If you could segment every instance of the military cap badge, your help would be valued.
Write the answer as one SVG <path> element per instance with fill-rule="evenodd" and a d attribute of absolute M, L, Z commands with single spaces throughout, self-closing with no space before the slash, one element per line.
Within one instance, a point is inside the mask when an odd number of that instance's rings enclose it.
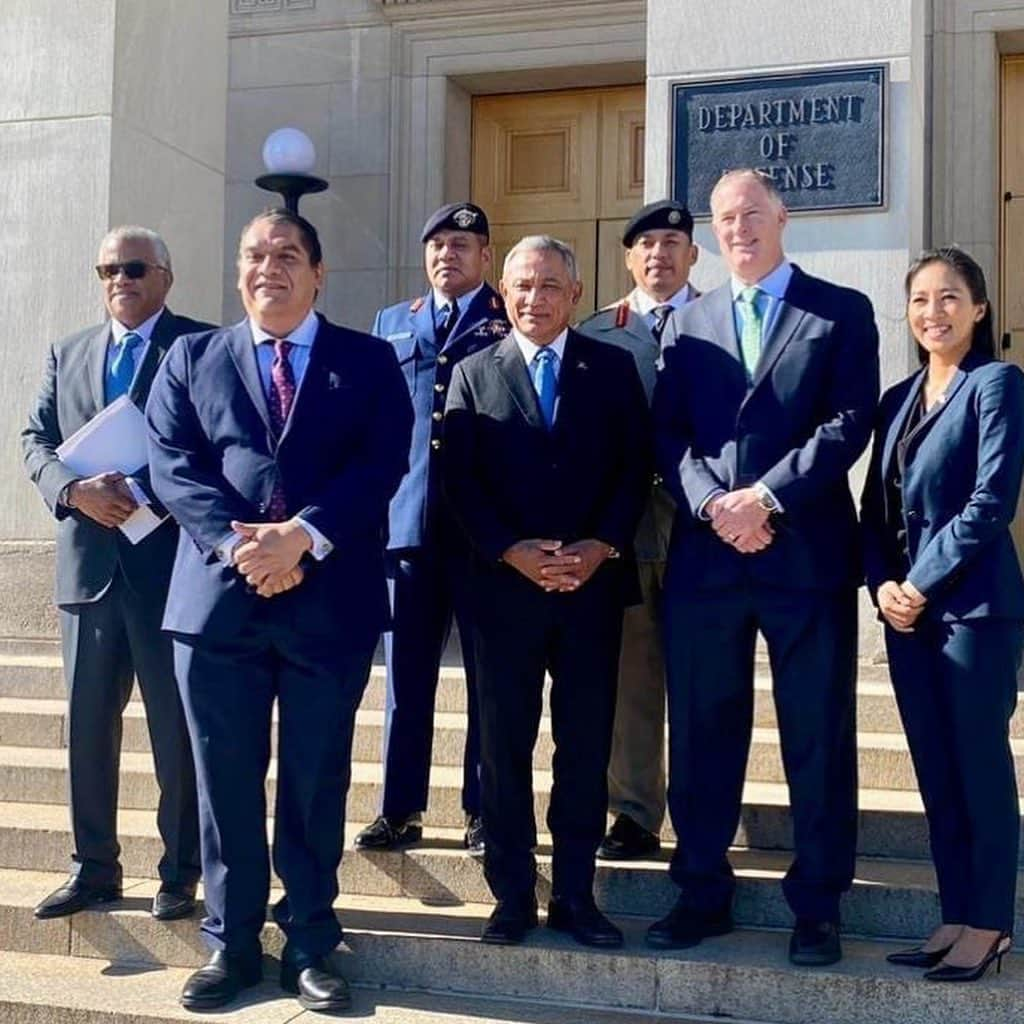
<path fill-rule="evenodd" d="M 678 225 L 681 221 L 682 217 L 679 211 L 675 209 L 671 209 L 668 214 L 668 220 L 671 225 Z"/>
<path fill-rule="evenodd" d="M 462 229 L 467 229 L 477 221 L 477 215 L 472 209 L 464 208 L 455 212 L 452 218 L 458 227 Z"/>

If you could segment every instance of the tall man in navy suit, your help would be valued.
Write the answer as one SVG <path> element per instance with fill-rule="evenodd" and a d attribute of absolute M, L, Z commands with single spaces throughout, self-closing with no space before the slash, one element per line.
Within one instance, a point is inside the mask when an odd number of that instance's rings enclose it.
<path fill-rule="evenodd" d="M 665 579 L 670 746 L 669 806 L 678 842 L 670 874 L 683 891 L 673 911 L 647 932 L 650 945 L 677 949 L 732 929 L 731 904 L 735 883 L 726 854 L 738 824 L 752 720 L 754 644 L 759 630 L 767 642 L 794 827 L 795 857 L 782 886 L 797 920 L 789 951 L 793 963 L 818 966 L 839 960 L 839 899 L 852 882 L 856 834 L 856 764 L 854 702 L 856 658 L 857 523 L 846 474 L 867 444 L 878 394 L 878 338 L 870 302 L 863 294 L 811 277 L 786 259 L 781 243 L 787 212 L 771 181 L 750 169 L 726 173 L 711 192 L 712 223 L 731 280 L 674 314 L 676 337 L 655 390 L 654 413 L 659 466 L 678 504 Z"/>
<path fill-rule="evenodd" d="M 273 858 L 286 892 L 273 911 L 288 940 L 282 953 L 281 985 L 309 1009 L 334 1010 L 349 1005 L 347 986 L 328 957 L 342 936 L 334 911 L 355 716 L 388 607 L 383 561 L 387 504 L 406 468 L 412 412 L 394 353 L 379 340 L 331 324 L 312 310 L 325 271 L 315 228 L 297 214 L 277 209 L 256 217 L 243 231 L 238 258 L 239 288 L 248 318 L 231 327 L 190 337 L 170 351 L 147 405 L 154 489 L 183 527 L 163 626 L 174 635 L 175 668 L 196 756 L 207 916 L 201 928 L 215 954 L 184 986 L 182 1004 L 197 1011 L 223 1005 L 260 978 L 261 938 L 270 880 L 264 788 L 270 753 L 271 712 L 276 699 L 278 711 L 278 762 Z"/>
<path fill-rule="evenodd" d="M 514 330 L 498 344 L 465 359 L 456 370 L 445 414 L 445 487 L 473 548 L 470 578 L 481 719 L 481 799 L 485 838 L 484 873 L 498 903 L 481 937 L 494 944 L 518 943 L 537 922 L 532 756 L 541 715 L 545 672 L 551 672 L 551 726 L 556 747 L 548 822 L 553 844 L 553 881 L 547 924 L 590 946 L 618 946 L 622 933 L 598 911 L 593 898 L 594 856 L 604 831 L 607 796 L 606 774 L 612 733 L 623 608 L 640 597 L 631 543 L 651 482 L 649 411 L 634 361 L 627 351 L 591 340 L 567 328 L 582 290 L 572 250 L 553 238 L 539 236 L 522 239 L 506 257 L 501 286 Z"/>
<path fill-rule="evenodd" d="M 116 823 L 122 717 L 136 675 L 144 702 L 160 794 L 156 820 L 165 849 L 159 865 L 161 885 L 152 907 L 153 916 L 166 921 L 192 914 L 199 871 L 199 836 L 194 772 L 185 721 L 174 678 L 171 642 L 160 630 L 179 528 L 169 519 L 134 546 L 118 528 L 142 501 L 152 501 L 145 469 L 130 481 L 116 471 L 83 478 L 59 459 L 56 448 L 122 394 L 143 407 L 158 366 L 176 337 L 212 326 L 174 314 L 164 304 L 174 278 L 167 246 L 155 231 L 126 225 L 110 231 L 101 242 L 97 267 L 109 320 L 55 343 L 49 353 L 45 380 L 21 438 L 28 472 L 57 521 L 56 591 L 68 691 L 70 812 L 74 845 L 71 877 L 36 907 L 37 918 L 64 916 L 120 897 L 122 879 Z"/>
<path fill-rule="evenodd" d="M 458 625 L 467 683 L 467 734 L 463 760 L 462 804 L 466 817 L 465 845 L 473 855 L 482 853 L 479 786 L 479 740 L 469 604 L 466 598 L 466 544 L 443 498 L 440 475 L 442 415 L 453 371 L 460 360 L 505 335 L 508 327 L 502 299 L 483 279 L 491 265 L 488 218 L 482 209 L 470 203 L 456 203 L 439 208 L 424 225 L 425 269 L 432 288 L 426 295 L 378 311 L 371 332 L 392 344 L 403 370 L 416 414 L 408 470 L 390 506 L 387 564 L 393 616 L 391 631 L 386 634 L 387 698 L 383 756 L 385 780 L 379 817 L 356 837 L 356 847 L 365 850 L 395 849 L 418 842 L 422 836 L 421 814 L 427 807 L 435 699 L 440 661 L 454 618 Z"/>

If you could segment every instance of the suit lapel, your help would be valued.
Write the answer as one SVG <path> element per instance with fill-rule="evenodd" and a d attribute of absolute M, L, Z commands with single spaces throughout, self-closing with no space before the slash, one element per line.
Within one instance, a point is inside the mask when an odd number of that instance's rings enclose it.
<path fill-rule="evenodd" d="M 272 432 L 266 398 L 260 376 L 254 341 L 247 321 L 242 321 L 231 328 L 227 343 L 227 348 L 245 387 L 261 419 L 269 432 Z"/>
<path fill-rule="evenodd" d="M 895 416 L 889 423 L 884 443 L 881 466 L 883 478 L 888 474 L 898 441 L 903 431 L 904 425 L 910 413 L 912 405 L 919 397 L 921 383 L 926 370 L 924 368 L 913 377 L 909 388 Z"/>
<path fill-rule="evenodd" d="M 455 329 L 447 340 L 444 349 L 450 348 L 466 334 L 472 332 L 482 323 L 491 318 L 492 310 L 490 306 L 491 297 L 494 293 L 485 285 L 477 294 L 469 306 L 461 316 Z"/>
<path fill-rule="evenodd" d="M 297 417 L 305 414 L 307 409 L 314 410 L 322 407 L 320 401 L 324 390 L 323 385 L 326 380 L 324 364 L 324 347 L 326 343 L 324 336 L 324 320 L 318 315 L 318 328 L 312 344 L 306 368 L 293 400 L 288 419 L 285 424 L 278 442 L 279 447 L 292 430 Z"/>
<path fill-rule="evenodd" d="M 499 345 L 493 357 L 497 363 L 501 376 L 513 399 L 529 425 L 546 432 L 546 428 L 534 388 L 529 376 L 525 363 L 513 336 L 509 334 Z"/>
<path fill-rule="evenodd" d="M 750 390 L 754 390 L 767 375 L 785 348 L 797 333 L 806 315 L 805 311 L 783 299 L 780 304 L 777 316 L 759 357 Z"/>
<path fill-rule="evenodd" d="M 136 373 L 128 394 L 131 401 L 141 408 L 145 405 L 154 376 L 167 351 L 175 338 L 175 316 L 165 308 L 155 325 L 141 365 Z"/>
<path fill-rule="evenodd" d="M 571 329 L 568 335 L 558 378 L 558 403 L 552 433 L 557 434 L 568 428 L 566 424 L 572 424 L 577 409 L 582 385 L 588 369 L 586 362 L 579 354 L 580 343 Z"/>
<path fill-rule="evenodd" d="M 736 333 L 731 288 L 727 281 L 725 284 L 707 294 L 703 301 L 706 313 L 711 323 L 713 340 L 742 365 L 742 358 Z"/>
<path fill-rule="evenodd" d="M 88 343 L 89 347 L 87 361 L 89 384 L 93 399 L 96 413 L 105 407 L 105 385 L 107 350 L 111 335 L 111 329 L 109 320 L 93 334 Z"/>

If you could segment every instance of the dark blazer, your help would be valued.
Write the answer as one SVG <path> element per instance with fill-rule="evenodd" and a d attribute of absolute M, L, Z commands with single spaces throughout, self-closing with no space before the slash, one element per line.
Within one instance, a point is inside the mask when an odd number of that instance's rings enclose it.
<path fill-rule="evenodd" d="M 513 336 L 460 362 L 454 375 L 445 418 L 444 481 L 449 498 L 483 566 L 501 572 L 515 572 L 500 562 L 503 552 L 515 542 L 530 538 L 551 538 L 568 542 L 595 537 L 631 555 L 634 532 L 649 491 L 651 470 L 649 412 L 632 355 L 621 349 L 597 342 L 569 330 L 559 377 L 559 403 L 553 429 L 546 430 L 534 388 Z M 636 574 L 628 559 L 604 563 L 622 576 L 624 601 L 636 598 Z"/>
<path fill-rule="evenodd" d="M 289 516 L 299 513 L 335 545 L 323 562 L 305 561 L 306 578 L 299 588 L 273 599 L 274 605 L 294 618 L 297 628 L 315 635 L 344 630 L 362 638 L 363 630 L 378 631 L 387 619 L 387 599 L 383 566 L 387 504 L 406 468 L 412 413 L 406 388 L 392 350 L 376 338 L 333 325 L 321 316 L 310 359 L 279 444 L 274 441 L 248 321 L 188 338 L 173 347 L 157 376 L 147 405 L 153 489 L 182 526 L 163 628 L 182 634 L 216 633 L 228 637 L 239 630 L 262 598 L 251 592 L 235 569 L 221 564 L 214 549 L 231 533 L 230 521 L 263 521 L 277 480 L 284 486 Z"/>
<path fill-rule="evenodd" d="M 393 348 L 403 372 L 414 407 L 415 419 L 410 454 L 410 467 L 391 503 L 389 515 L 389 547 L 393 549 L 420 547 L 428 532 L 428 522 L 436 508 L 442 492 L 440 473 L 434 471 L 437 461 L 430 443 L 441 438 L 442 426 L 433 413 L 442 413 L 451 376 L 457 362 L 466 356 L 489 346 L 508 333 L 509 327 L 501 297 L 489 285 L 484 284 L 441 349 L 436 348 L 432 293 L 378 311 L 370 332 L 386 340 Z"/>
<path fill-rule="evenodd" d="M 945 620 L 984 617 L 1024 618 L 1024 581 L 1009 529 L 1016 511 L 1024 466 L 1024 373 L 1015 365 L 988 360 L 969 352 L 947 390 L 945 400 L 935 405 L 907 437 L 905 472 L 902 478 L 902 518 L 889 505 L 884 480 L 896 457 L 897 446 L 914 402 L 919 399 L 925 368 L 888 390 L 881 400 L 871 461 L 862 498 L 862 527 L 865 573 L 872 601 L 882 582 L 907 579 L 928 599 L 927 614 Z M 895 530 L 905 528 L 910 570 L 896 557 Z"/>
<path fill-rule="evenodd" d="M 674 343 L 665 348 L 665 365 L 656 385 L 653 407 L 659 468 L 678 505 L 670 551 L 668 583 L 690 588 L 728 586 L 743 579 L 804 589 L 831 589 L 856 583 L 860 578 L 855 507 L 846 476 L 868 442 L 879 389 L 878 336 L 871 304 L 864 294 L 810 276 L 796 267 L 751 383 L 747 380 L 735 328 L 729 282 L 673 313 Z M 768 486 L 785 510 L 772 518 L 775 539 L 765 552 L 743 556 L 721 542 L 696 515 L 703 501 L 714 489 L 732 490 L 762 481 Z"/>
<path fill-rule="evenodd" d="M 109 321 L 67 337 L 50 348 L 44 381 L 21 437 L 26 469 L 58 523 L 55 602 L 60 605 L 92 602 L 100 598 L 107 589 L 119 564 L 131 588 L 149 597 L 164 599 L 177 541 L 177 526 L 169 520 L 137 545 L 132 545 L 118 529 L 105 528 L 86 516 L 59 504 L 59 497 L 65 486 L 78 478 L 55 454 L 57 447 L 104 408 L 105 368 L 111 330 Z M 176 315 L 166 308 L 156 323 L 143 361 L 128 396 L 139 406 L 144 407 L 155 373 L 174 340 L 182 334 L 209 330 L 213 325 Z M 146 471 L 136 474 L 141 485 L 148 488 Z"/>

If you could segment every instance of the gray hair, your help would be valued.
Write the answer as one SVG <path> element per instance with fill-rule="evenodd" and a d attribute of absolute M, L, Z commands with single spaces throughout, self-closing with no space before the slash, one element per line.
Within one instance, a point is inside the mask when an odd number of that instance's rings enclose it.
<path fill-rule="evenodd" d="M 519 253 L 529 251 L 552 252 L 557 253 L 562 259 L 572 282 L 576 283 L 580 281 L 576 257 L 570 246 L 564 242 L 549 235 L 533 235 L 524 237 L 517 242 L 507 253 L 503 262 L 502 277 L 506 273 L 511 262 Z"/>
<path fill-rule="evenodd" d="M 147 241 L 152 248 L 154 256 L 157 262 L 168 271 L 172 270 L 170 253 L 164 240 L 158 233 L 148 228 L 136 225 L 123 225 L 111 229 L 101 240 L 100 250 L 109 244 L 114 244 L 124 241 Z"/>
<path fill-rule="evenodd" d="M 711 191 L 709 205 L 712 205 L 716 194 L 722 187 L 739 178 L 751 178 L 761 185 L 773 203 L 779 207 L 785 207 L 785 202 L 781 193 L 772 178 L 767 174 L 757 169 L 748 167 L 732 169 L 724 172 L 717 181 Z"/>

